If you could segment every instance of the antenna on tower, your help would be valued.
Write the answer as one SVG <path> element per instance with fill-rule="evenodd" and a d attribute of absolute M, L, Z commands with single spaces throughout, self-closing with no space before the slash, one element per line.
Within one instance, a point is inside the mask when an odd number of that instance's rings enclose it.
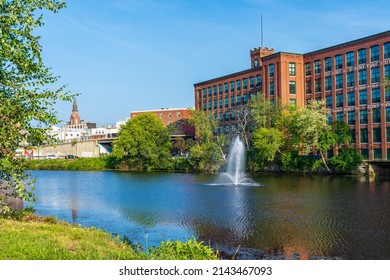
<path fill-rule="evenodd" d="M 263 43 L 263 16 L 261 13 L 261 46 L 263 47 L 264 46 Z"/>

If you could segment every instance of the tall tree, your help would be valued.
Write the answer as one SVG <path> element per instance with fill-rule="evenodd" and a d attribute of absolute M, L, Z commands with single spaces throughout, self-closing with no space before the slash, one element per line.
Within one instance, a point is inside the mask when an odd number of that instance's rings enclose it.
<path fill-rule="evenodd" d="M 64 86 L 53 90 L 55 84 L 58 80 L 43 63 L 41 55 L 42 47 L 36 29 L 44 24 L 42 13 L 44 9 L 56 13 L 65 6 L 65 2 L 54 0 L 0 0 L 0 141 L 0 212 L 9 212 L 9 198 L 17 197 L 26 200 L 33 200 L 33 194 L 27 190 L 27 185 L 32 185 L 33 181 L 25 172 L 25 163 L 23 159 L 16 156 L 16 150 L 23 143 L 27 146 L 29 140 L 34 139 L 34 144 L 51 143 L 52 139 L 47 134 L 45 129 L 59 122 L 53 106 L 58 100 L 69 100 L 73 97 L 64 91 Z"/>
<path fill-rule="evenodd" d="M 167 169 L 170 165 L 170 151 L 172 146 L 168 129 L 164 127 L 162 121 L 152 114 L 141 114 L 129 120 L 121 129 L 118 134 L 118 138 L 114 143 L 113 154 L 131 169 L 143 170 L 158 169 Z"/>

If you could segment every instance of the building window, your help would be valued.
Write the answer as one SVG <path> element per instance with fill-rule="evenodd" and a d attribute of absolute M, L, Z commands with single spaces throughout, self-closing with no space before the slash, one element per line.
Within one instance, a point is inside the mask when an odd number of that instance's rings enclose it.
<path fill-rule="evenodd" d="M 274 77 L 274 64 L 270 64 L 269 67 L 269 77 Z"/>
<path fill-rule="evenodd" d="M 370 52 L 371 62 L 378 61 L 379 59 L 379 46 L 377 45 L 370 47 Z"/>
<path fill-rule="evenodd" d="M 362 90 L 360 91 L 359 92 L 359 105 L 363 105 L 367 104 L 367 92 L 366 90 Z"/>
<path fill-rule="evenodd" d="M 355 85 L 354 78 L 354 72 L 350 72 L 348 73 L 347 74 L 347 87 L 353 87 Z"/>
<path fill-rule="evenodd" d="M 296 74 L 296 63 L 290 62 L 289 65 L 289 75 L 291 76 L 295 76 Z"/>
<path fill-rule="evenodd" d="M 332 108 L 333 104 L 333 100 L 332 95 L 328 95 L 330 96 L 326 96 L 326 107 L 331 108 Z"/>
<path fill-rule="evenodd" d="M 390 101 L 390 89 L 385 89 L 385 101 Z"/>
<path fill-rule="evenodd" d="M 256 78 L 256 87 L 261 87 L 262 85 L 262 76 L 261 75 L 257 75 Z"/>
<path fill-rule="evenodd" d="M 223 107 L 222 103 L 222 99 L 219 99 L 219 109 L 222 109 L 222 105 Z"/>
<path fill-rule="evenodd" d="M 228 92 L 228 87 L 229 87 L 228 83 L 225 83 L 224 86 L 224 91 L 226 95 Z"/>
<path fill-rule="evenodd" d="M 372 103 L 379 103 L 380 101 L 380 88 L 373 88 L 372 91 Z"/>
<path fill-rule="evenodd" d="M 246 92 L 243 96 L 243 104 L 246 105 L 248 101 L 248 95 Z"/>
<path fill-rule="evenodd" d="M 305 90 L 306 94 L 311 94 L 311 80 L 307 80 L 305 83 Z"/>
<path fill-rule="evenodd" d="M 290 99 L 290 105 L 294 107 L 296 107 L 296 99 Z"/>
<path fill-rule="evenodd" d="M 225 108 L 228 108 L 229 106 L 229 100 L 227 96 L 224 100 L 224 104 Z"/>
<path fill-rule="evenodd" d="M 259 60 L 256 58 L 254 61 L 254 66 L 255 68 L 259 67 Z"/>
<path fill-rule="evenodd" d="M 380 108 L 375 108 L 373 109 L 372 110 L 372 122 L 375 123 L 380 123 L 381 121 Z"/>
<path fill-rule="evenodd" d="M 390 143 L 390 127 L 386 127 L 386 142 L 389 143 Z M 388 152 L 388 157 L 389 155 L 389 150 Z"/>
<path fill-rule="evenodd" d="M 203 88 L 203 98 L 206 98 L 207 94 L 207 89 L 205 88 Z"/>
<path fill-rule="evenodd" d="M 354 52 L 348 52 L 346 55 L 346 66 L 349 67 L 353 67 L 354 65 Z"/>
<path fill-rule="evenodd" d="M 219 86 L 219 95 L 222 95 L 223 91 L 223 85 L 221 84 L 219 84 L 218 88 Z"/>
<path fill-rule="evenodd" d="M 335 69 L 341 69 L 343 68 L 342 55 L 340 54 L 341 55 L 336 55 L 335 58 Z"/>
<path fill-rule="evenodd" d="M 361 155 L 364 159 L 368 159 L 369 157 L 368 149 L 361 149 Z M 366 141 L 365 143 L 367 143 Z"/>
<path fill-rule="evenodd" d="M 359 85 L 366 85 L 367 83 L 367 74 L 366 69 L 362 69 L 364 70 L 360 70 L 359 73 Z"/>
<path fill-rule="evenodd" d="M 379 147 L 379 149 L 374 149 L 374 159 L 382 159 L 382 151 Z"/>
<path fill-rule="evenodd" d="M 248 88 L 247 83 L 247 78 L 244 78 L 243 81 L 243 89 L 246 90 Z"/>
<path fill-rule="evenodd" d="M 207 106 L 206 102 L 203 102 L 203 111 L 206 111 L 207 110 Z"/>
<path fill-rule="evenodd" d="M 368 143 L 368 129 L 366 128 L 362 128 L 364 129 L 360 129 L 360 142 L 363 143 Z"/>
<path fill-rule="evenodd" d="M 270 95 L 274 95 L 274 82 L 270 82 Z"/>
<path fill-rule="evenodd" d="M 328 117 L 328 122 L 331 123 L 333 122 L 333 118 L 332 114 L 329 114 Z"/>
<path fill-rule="evenodd" d="M 305 75 L 307 76 L 311 76 L 311 63 L 306 63 L 305 66 Z"/>
<path fill-rule="evenodd" d="M 337 112 L 336 115 L 336 120 L 340 122 L 344 122 L 344 113 L 342 112 Z"/>
<path fill-rule="evenodd" d="M 366 49 L 362 49 L 358 50 L 358 63 L 361 64 L 365 64 L 367 60 L 366 57 Z"/>
<path fill-rule="evenodd" d="M 254 77 L 251 77 L 249 78 L 250 82 L 250 88 L 254 88 Z"/>
<path fill-rule="evenodd" d="M 235 83 L 236 82 L 232 81 L 230 83 L 230 91 L 231 93 L 235 91 Z"/>
<path fill-rule="evenodd" d="M 235 112 L 233 111 L 232 110 L 230 120 L 233 121 L 235 120 Z"/>
<path fill-rule="evenodd" d="M 321 92 L 321 80 L 320 79 L 316 79 L 315 82 L 315 92 Z"/>
<path fill-rule="evenodd" d="M 332 70 L 332 60 L 329 56 L 328 58 L 325 58 L 324 62 L 325 72 L 328 72 Z"/>
<path fill-rule="evenodd" d="M 368 123 L 368 119 L 367 110 L 360 110 L 360 124 L 366 124 Z"/>
<path fill-rule="evenodd" d="M 343 75 L 341 74 L 337 75 L 336 76 L 336 89 L 342 89 L 343 87 Z"/>
<path fill-rule="evenodd" d="M 351 129 L 350 131 L 351 139 L 351 143 L 356 143 L 356 130 L 355 129 Z"/>
<path fill-rule="evenodd" d="M 208 110 L 212 110 L 212 101 L 208 101 Z M 172 117 L 170 113 L 168 116 L 170 119 Z"/>
<path fill-rule="evenodd" d="M 347 95 L 347 100 L 348 106 L 354 106 L 355 104 L 355 92 L 349 92 Z"/>
<path fill-rule="evenodd" d="M 390 107 L 386 107 L 386 113 L 385 111 L 386 115 L 386 122 L 390 122 Z"/>
<path fill-rule="evenodd" d="M 208 87 L 208 97 L 211 97 L 212 95 L 212 88 L 210 87 Z"/>
<path fill-rule="evenodd" d="M 332 76 L 329 76 L 325 78 L 325 91 L 329 91 L 332 90 Z"/>
<path fill-rule="evenodd" d="M 390 78 L 390 65 L 386 65 L 384 68 L 384 74 L 385 78 Z"/>
<path fill-rule="evenodd" d="M 225 116 L 224 120 L 227 121 L 229 121 L 229 113 L 227 112 L 225 112 Z"/>
<path fill-rule="evenodd" d="M 295 81 L 291 81 L 290 80 L 289 85 L 290 94 L 296 94 L 296 83 Z"/>
<path fill-rule="evenodd" d="M 374 83 L 379 83 L 380 81 L 380 76 L 379 67 L 375 67 L 371 69 L 371 82 Z"/>
<path fill-rule="evenodd" d="M 322 61 L 318 60 L 314 62 L 314 66 L 315 74 L 317 74 L 321 73 L 321 62 Z"/>
<path fill-rule="evenodd" d="M 336 97 L 336 107 L 343 107 L 343 94 L 337 94 Z"/>
<path fill-rule="evenodd" d="M 217 109 L 217 100 L 214 100 L 213 104 L 213 108 L 216 109 Z"/>
<path fill-rule="evenodd" d="M 238 91 L 242 90 L 241 89 L 241 80 L 237 80 L 236 83 L 237 92 Z"/>
<path fill-rule="evenodd" d="M 372 132 L 373 134 L 373 142 L 378 143 L 382 142 L 381 141 L 381 129 L 380 127 L 378 128 L 373 128 Z"/>
<path fill-rule="evenodd" d="M 230 101 L 230 107 L 233 107 L 235 104 L 235 97 L 233 96 L 231 96 Z"/>
<path fill-rule="evenodd" d="M 241 95 L 237 95 L 237 100 L 236 104 L 237 106 L 241 105 Z"/>
<path fill-rule="evenodd" d="M 386 43 L 384 45 L 384 51 L 383 49 L 384 53 L 384 59 L 390 58 L 390 42 Z"/>
<path fill-rule="evenodd" d="M 348 124 L 351 125 L 355 125 L 355 111 L 348 111 Z"/>

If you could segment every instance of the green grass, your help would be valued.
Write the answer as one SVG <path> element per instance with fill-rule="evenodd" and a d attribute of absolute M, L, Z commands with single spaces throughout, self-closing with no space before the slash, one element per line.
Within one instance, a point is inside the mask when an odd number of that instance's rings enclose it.
<path fill-rule="evenodd" d="M 7 218 L 0 218 L 0 242 L 1 246 L 0 255 L 0 260 L 138 260 L 152 259 L 157 260 L 190 260 L 217 259 L 217 254 L 210 248 L 194 240 L 189 240 L 186 242 L 174 241 L 163 242 L 160 246 L 152 248 L 146 251 L 141 250 L 134 251 L 134 247 L 127 242 L 123 242 L 107 233 L 101 230 L 94 228 L 84 228 L 77 226 L 73 226 L 64 222 L 58 222 L 56 218 L 50 217 L 41 217 L 31 214 L 26 214 L 17 217 L 18 220 Z"/>
<path fill-rule="evenodd" d="M 112 168 L 109 163 L 108 157 L 100 157 L 98 158 L 87 158 L 65 159 L 53 159 L 31 160 L 27 161 L 28 169 L 33 170 L 82 170 L 88 171 L 95 170 L 104 170 Z"/>

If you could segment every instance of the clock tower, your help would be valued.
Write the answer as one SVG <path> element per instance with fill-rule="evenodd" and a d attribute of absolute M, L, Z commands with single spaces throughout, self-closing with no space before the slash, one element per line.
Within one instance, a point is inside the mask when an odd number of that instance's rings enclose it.
<path fill-rule="evenodd" d="M 72 112 L 70 116 L 70 125 L 80 125 L 80 115 L 78 111 L 78 107 L 76 98 L 74 98 L 73 107 Z"/>

